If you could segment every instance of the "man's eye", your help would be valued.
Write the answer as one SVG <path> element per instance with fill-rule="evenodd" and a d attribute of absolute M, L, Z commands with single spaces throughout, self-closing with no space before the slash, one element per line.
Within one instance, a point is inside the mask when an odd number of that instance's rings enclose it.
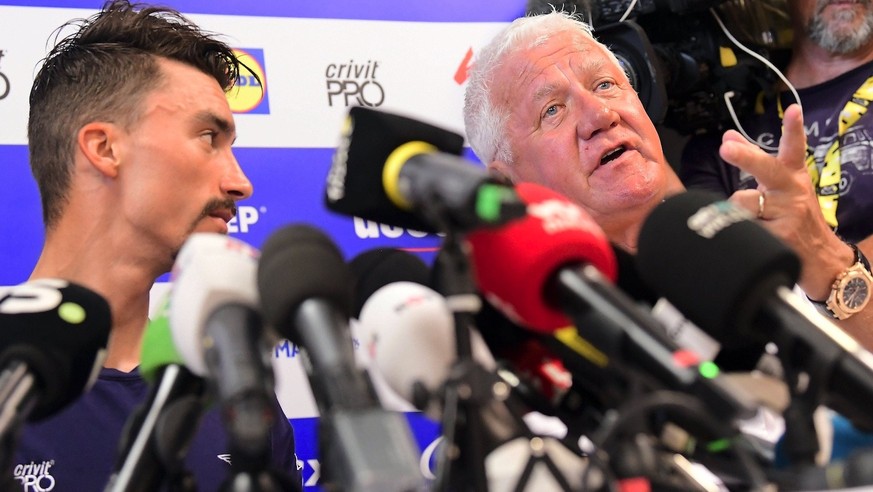
<path fill-rule="evenodd" d="M 209 143 L 212 144 L 214 141 L 217 134 L 216 132 L 212 131 L 208 131 L 203 133 L 200 137 L 205 140 Z"/>
<path fill-rule="evenodd" d="M 602 90 L 611 88 L 616 84 L 612 81 L 606 80 L 608 81 L 603 81 L 599 83 L 597 87 Z"/>
<path fill-rule="evenodd" d="M 544 113 L 544 117 L 554 116 L 557 112 L 558 111 L 558 107 L 556 105 L 552 105 L 546 109 Z"/>

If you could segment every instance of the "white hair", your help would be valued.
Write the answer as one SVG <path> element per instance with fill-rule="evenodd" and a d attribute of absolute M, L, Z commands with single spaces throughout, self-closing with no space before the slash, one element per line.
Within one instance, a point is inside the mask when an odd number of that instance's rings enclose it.
<path fill-rule="evenodd" d="M 581 33 L 589 37 L 596 42 L 590 25 L 563 11 L 553 11 L 549 13 L 519 18 L 514 21 L 479 52 L 470 72 L 465 95 L 464 113 L 465 129 L 468 140 L 474 152 L 486 164 L 498 159 L 508 163 L 513 161 L 511 150 L 505 140 L 505 127 L 509 117 L 510 107 L 497 107 L 492 100 L 494 78 L 505 57 L 520 49 L 529 49 L 543 44 L 555 35 L 566 32 Z M 617 58 L 607 49 L 610 56 L 617 65 L 621 66 Z"/>

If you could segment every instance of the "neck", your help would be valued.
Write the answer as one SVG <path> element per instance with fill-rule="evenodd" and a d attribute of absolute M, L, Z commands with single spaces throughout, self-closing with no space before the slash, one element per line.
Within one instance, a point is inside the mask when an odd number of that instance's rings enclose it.
<path fill-rule="evenodd" d="M 637 250 L 639 234 L 644 223 L 653 210 L 671 196 L 684 192 L 685 188 L 676 174 L 671 169 L 666 174 L 665 180 L 658 193 L 652 196 L 650 200 L 630 210 L 616 211 L 601 215 L 592 211 L 592 217 L 603 229 L 609 240 L 629 253 L 636 254 Z"/>
<path fill-rule="evenodd" d="M 620 247 L 629 253 L 636 254 L 638 238 L 642 223 L 640 220 L 633 219 L 622 223 L 613 223 L 611 227 L 605 227 L 604 231 L 611 243 Z"/>
<path fill-rule="evenodd" d="M 873 60 L 873 46 L 866 46 L 852 53 L 841 55 L 833 55 L 807 39 L 799 39 L 795 44 L 792 51 L 792 56 L 785 74 L 794 87 L 799 89 L 813 86 L 827 81 Z"/>
<path fill-rule="evenodd" d="M 106 299 L 111 309 L 112 317 L 112 327 L 107 347 L 105 366 L 128 372 L 138 365 L 141 346 L 141 337 L 148 320 L 149 294 L 155 278 L 168 269 L 155 266 L 156 262 L 137 256 L 135 241 L 123 239 L 123 235 L 117 235 L 96 226 L 91 229 L 82 226 L 82 222 L 67 221 L 48 231 L 41 255 L 31 275 L 31 279 L 55 277 L 66 279 L 95 291 Z"/>

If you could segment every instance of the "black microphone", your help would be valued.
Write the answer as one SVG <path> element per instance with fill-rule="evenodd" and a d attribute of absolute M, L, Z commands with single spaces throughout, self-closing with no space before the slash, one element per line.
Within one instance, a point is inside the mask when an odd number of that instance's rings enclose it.
<path fill-rule="evenodd" d="M 0 438 L 5 439 L 17 430 L 24 421 L 38 421 L 54 414 L 78 398 L 94 381 L 105 357 L 105 348 L 111 326 L 110 308 L 104 297 L 87 288 L 62 279 L 37 279 L 13 287 L 0 296 L 0 408 Z"/>
<path fill-rule="evenodd" d="M 381 247 L 364 251 L 355 256 L 348 264 L 355 282 L 352 316 L 357 319 L 365 302 L 380 288 L 391 283 L 404 281 L 417 283 L 423 285 L 428 285 L 430 270 L 425 262 L 419 257 L 411 253 L 393 248 Z"/>
<path fill-rule="evenodd" d="M 282 335 L 303 348 L 304 363 L 320 413 L 321 452 L 324 460 L 322 478 L 344 490 L 357 491 L 396 490 L 417 490 L 424 486 L 417 460 L 419 454 L 404 415 L 382 409 L 367 374 L 356 367 L 348 324 L 352 301 L 352 276 L 337 246 L 321 231 L 308 225 L 291 225 L 277 231 L 264 243 L 257 279 L 264 317 Z"/>
<path fill-rule="evenodd" d="M 712 365 L 700 361 L 696 354 L 683 350 L 667 337 L 665 327 L 609 281 L 616 267 L 614 253 L 604 234 L 586 212 L 556 192 L 530 183 L 522 183 L 515 188 L 528 204 L 529 215 L 523 219 L 496 229 L 474 231 L 468 236 L 478 284 L 487 299 L 511 319 L 538 332 L 561 338 L 564 343 L 578 345 L 586 342 L 603 367 L 613 364 L 633 369 L 640 378 L 649 376 L 664 387 L 690 393 L 706 402 L 713 412 L 726 419 L 746 418 L 755 412 L 746 398 L 713 370 L 711 375 L 705 371 Z"/>
<path fill-rule="evenodd" d="M 698 192 L 688 192 L 670 198 L 656 208 L 642 226 L 639 241 L 638 264 L 642 277 L 695 323 L 727 347 L 761 346 L 770 341 L 775 342 L 786 370 L 806 373 L 810 379 L 803 396 L 812 399 L 811 406 L 823 403 L 846 416 L 859 428 L 873 430 L 873 417 L 869 410 L 873 405 L 873 356 L 834 324 L 822 317 L 789 289 L 799 276 L 800 264 L 794 252 L 754 221 L 750 215 L 714 194 Z"/>
<path fill-rule="evenodd" d="M 461 135 L 412 119 L 363 107 L 353 107 L 349 112 L 344 135 L 334 156 L 325 191 L 325 203 L 330 210 L 379 222 L 421 231 L 436 232 L 451 229 L 463 230 L 499 224 L 521 216 L 525 210 L 511 188 L 502 184 L 484 169 L 458 156 L 462 152 L 463 139 Z"/>

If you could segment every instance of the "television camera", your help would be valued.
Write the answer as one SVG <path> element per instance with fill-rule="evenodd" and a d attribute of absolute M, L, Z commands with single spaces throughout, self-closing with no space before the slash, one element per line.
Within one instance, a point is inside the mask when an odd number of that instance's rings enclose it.
<path fill-rule="evenodd" d="M 752 52 L 778 66 L 786 59 L 791 33 L 784 0 L 587 0 L 563 2 L 528 0 L 527 15 L 546 13 L 554 9 L 563 10 L 592 25 L 595 37 L 611 49 L 624 67 L 651 120 L 684 135 L 723 130 L 732 125 L 731 110 L 740 118 L 753 110 L 758 93 L 771 90 L 776 75 L 761 60 L 734 45 L 725 30 Z"/>

